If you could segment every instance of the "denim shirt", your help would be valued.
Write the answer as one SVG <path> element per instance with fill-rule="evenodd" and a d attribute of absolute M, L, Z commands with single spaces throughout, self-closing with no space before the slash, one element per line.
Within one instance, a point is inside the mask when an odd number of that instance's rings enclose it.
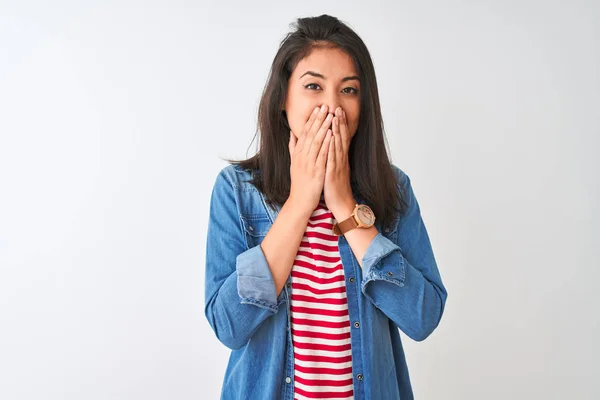
<path fill-rule="evenodd" d="M 227 165 L 218 174 L 211 194 L 206 253 L 205 288 L 205 315 L 218 340 L 232 350 L 222 384 L 221 399 L 273 399 L 294 400 L 294 359 L 290 320 L 291 273 L 278 297 L 273 278 L 260 244 L 277 217 L 280 207 L 271 208 L 262 193 L 250 183 L 251 173 L 236 165 Z M 377 234 L 364 254 L 362 268 L 344 236 L 339 237 L 338 244 L 345 277 L 349 317 L 351 324 L 351 343 L 354 399 L 414 399 L 404 352 L 398 329 L 415 341 L 425 340 L 438 326 L 444 310 L 447 294 L 438 269 L 427 232 L 408 175 L 392 164 L 398 183 L 407 187 L 408 208 L 406 213 L 397 215 L 390 228 L 382 232 L 380 222 L 376 219 Z M 363 201 L 355 194 L 356 201 Z"/>

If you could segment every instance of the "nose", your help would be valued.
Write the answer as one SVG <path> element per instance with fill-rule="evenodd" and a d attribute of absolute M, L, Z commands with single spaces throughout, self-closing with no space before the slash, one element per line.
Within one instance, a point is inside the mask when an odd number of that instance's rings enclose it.
<path fill-rule="evenodd" d="M 336 108 L 341 106 L 341 103 L 339 98 L 339 94 L 334 91 L 332 91 L 326 95 L 324 99 L 324 105 L 325 103 L 328 107 L 328 113 L 335 114 L 335 112 Z"/>

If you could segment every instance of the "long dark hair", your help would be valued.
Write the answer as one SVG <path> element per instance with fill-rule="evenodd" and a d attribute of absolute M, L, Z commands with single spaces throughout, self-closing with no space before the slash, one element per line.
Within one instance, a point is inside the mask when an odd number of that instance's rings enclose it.
<path fill-rule="evenodd" d="M 252 172 L 252 183 L 262 192 L 269 203 L 283 205 L 289 196 L 291 183 L 290 172 L 291 161 L 288 148 L 290 129 L 284 109 L 289 79 L 297 63 L 315 48 L 321 47 L 338 48 L 351 56 L 360 77 L 362 93 L 358 128 L 350 143 L 348 154 L 351 172 L 351 187 L 373 210 L 377 218 L 384 226 L 388 226 L 396 216 L 396 212 L 404 212 L 406 208 L 405 190 L 397 181 L 387 150 L 374 67 L 366 45 L 354 31 L 335 17 L 325 14 L 317 17 L 299 18 L 291 25 L 295 30 L 287 34 L 276 53 L 259 105 L 257 131 L 254 137 L 260 132 L 260 145 L 256 154 L 246 160 L 226 160 Z"/>

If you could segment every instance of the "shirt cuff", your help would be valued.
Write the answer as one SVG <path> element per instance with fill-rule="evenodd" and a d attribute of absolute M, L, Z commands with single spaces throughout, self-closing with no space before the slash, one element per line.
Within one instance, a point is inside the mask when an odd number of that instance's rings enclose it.
<path fill-rule="evenodd" d="M 400 247 L 380 233 L 378 233 L 369 246 L 363 257 L 362 262 L 363 277 L 361 285 L 363 292 L 367 283 L 377 280 L 387 281 L 400 286 L 404 286 L 406 270 L 403 256 L 402 256 Z M 385 257 L 390 258 L 390 262 L 385 262 Z"/>
<path fill-rule="evenodd" d="M 278 310 L 275 284 L 270 269 L 260 245 L 257 245 L 239 254 L 236 258 L 237 280 L 237 288 L 242 304 L 251 304 L 276 312 Z"/>

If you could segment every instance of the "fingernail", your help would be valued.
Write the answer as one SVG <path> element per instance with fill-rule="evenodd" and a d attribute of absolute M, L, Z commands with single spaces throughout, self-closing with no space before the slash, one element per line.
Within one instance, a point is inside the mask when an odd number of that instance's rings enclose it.
<path fill-rule="evenodd" d="M 320 110 L 322 111 L 320 112 L 325 112 L 327 109 L 327 105 L 323 104 L 325 105 L 322 105 Z"/>

